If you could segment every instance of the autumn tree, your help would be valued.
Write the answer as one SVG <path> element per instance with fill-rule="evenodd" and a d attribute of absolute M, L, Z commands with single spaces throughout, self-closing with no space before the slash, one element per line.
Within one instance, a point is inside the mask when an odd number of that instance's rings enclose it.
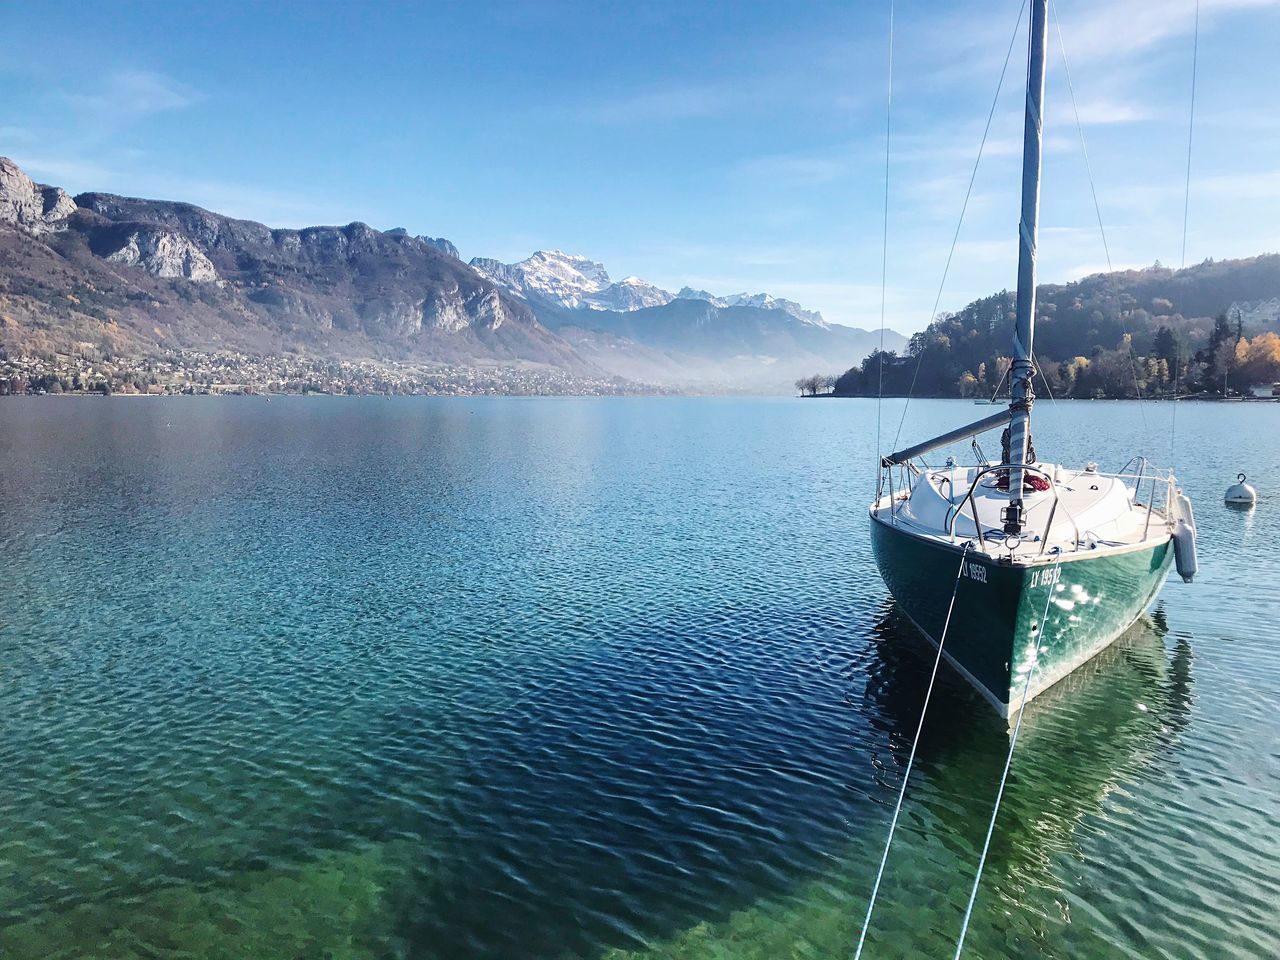
<path fill-rule="evenodd" d="M 1280 336 L 1273 332 L 1265 332 L 1255 337 L 1250 341 L 1240 341 L 1246 344 L 1240 364 L 1238 376 L 1242 385 L 1253 385 L 1280 382 Z"/>

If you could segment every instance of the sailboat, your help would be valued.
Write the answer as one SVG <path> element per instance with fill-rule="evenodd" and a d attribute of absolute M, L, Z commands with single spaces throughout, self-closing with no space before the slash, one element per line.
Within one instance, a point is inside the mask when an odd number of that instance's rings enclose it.
<path fill-rule="evenodd" d="M 1137 456 L 1116 473 L 1105 473 L 1093 462 L 1074 467 L 1038 459 L 1032 437 L 1036 272 L 1048 0 L 1032 0 L 1025 117 L 1017 295 L 1008 409 L 882 457 L 877 494 L 869 509 L 872 547 L 882 576 L 898 607 L 971 685 L 1005 718 L 1108 647 L 1140 617 L 1164 585 L 1172 564 L 1188 582 L 1196 571 L 1194 517 L 1172 471 L 1159 471 Z M 943 465 L 929 466 L 925 455 L 995 429 L 1003 429 L 1001 462 L 961 465 L 949 456 Z"/>

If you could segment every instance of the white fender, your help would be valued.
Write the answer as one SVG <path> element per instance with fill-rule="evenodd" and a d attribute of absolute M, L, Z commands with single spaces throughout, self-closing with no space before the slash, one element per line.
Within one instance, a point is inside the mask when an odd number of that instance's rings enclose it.
<path fill-rule="evenodd" d="M 1186 519 L 1180 518 L 1176 521 L 1172 537 L 1175 556 L 1175 563 L 1178 574 L 1182 577 L 1184 582 L 1191 582 L 1198 571 L 1198 564 L 1196 548 L 1196 536 L 1194 528 Z"/>
<path fill-rule="evenodd" d="M 1193 534 L 1197 532 L 1191 501 L 1182 491 L 1179 491 L 1177 496 L 1178 514 L 1181 518 L 1185 520 L 1190 527 Z"/>

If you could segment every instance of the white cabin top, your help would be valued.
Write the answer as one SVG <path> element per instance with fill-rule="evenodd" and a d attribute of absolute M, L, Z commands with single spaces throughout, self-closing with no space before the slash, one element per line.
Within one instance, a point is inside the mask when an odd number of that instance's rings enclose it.
<path fill-rule="evenodd" d="M 872 508 L 876 517 L 917 535 L 958 543 L 971 542 L 971 549 L 1029 562 L 1040 556 L 1050 560 L 1061 553 L 1136 546 L 1152 539 L 1168 539 L 1172 528 L 1172 512 L 1168 507 L 1171 484 L 1157 474 L 1145 478 L 1102 474 L 1094 468 L 1074 469 L 1052 464 L 1039 464 L 1027 475 L 1045 481 L 1046 490 L 1024 490 L 1022 497 L 1024 509 L 1023 532 L 1015 537 L 1005 536 L 1001 512 L 1011 501 L 1009 492 L 998 487 L 1007 481 L 1006 466 L 948 466 L 923 470 L 913 477 L 909 488 L 884 497 Z"/>

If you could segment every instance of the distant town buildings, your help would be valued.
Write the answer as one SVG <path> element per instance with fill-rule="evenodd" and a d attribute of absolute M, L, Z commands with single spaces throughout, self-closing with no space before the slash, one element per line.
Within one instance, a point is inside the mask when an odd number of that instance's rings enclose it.
<path fill-rule="evenodd" d="M 293 356 L 256 357 L 243 354 L 178 351 L 151 358 L 107 357 L 88 350 L 82 355 L 0 357 L 0 395 L 77 393 L 174 395 L 184 394 L 505 395 L 612 395 L 659 392 L 651 387 L 615 378 L 574 376 L 563 371 L 535 365 L 452 366 L 371 361 L 341 361 Z"/>

